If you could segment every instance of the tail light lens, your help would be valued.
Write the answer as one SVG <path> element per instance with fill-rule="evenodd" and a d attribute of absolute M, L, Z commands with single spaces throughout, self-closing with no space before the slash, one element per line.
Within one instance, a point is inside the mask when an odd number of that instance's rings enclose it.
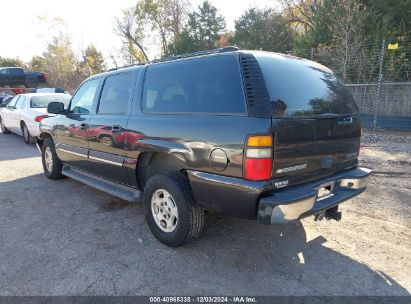
<path fill-rule="evenodd" d="M 48 117 L 48 115 L 43 115 L 35 117 L 34 121 L 37 122 L 41 122 L 43 119 Z"/>
<path fill-rule="evenodd" d="M 263 180 L 267 180 L 271 178 L 272 163 L 273 153 L 273 139 L 271 135 L 252 135 L 247 138 L 245 151 L 244 162 L 244 178 L 248 180 L 259 181 Z"/>
<path fill-rule="evenodd" d="M 43 78 L 45 82 L 47 79 L 47 75 L 45 74 L 43 74 Z"/>

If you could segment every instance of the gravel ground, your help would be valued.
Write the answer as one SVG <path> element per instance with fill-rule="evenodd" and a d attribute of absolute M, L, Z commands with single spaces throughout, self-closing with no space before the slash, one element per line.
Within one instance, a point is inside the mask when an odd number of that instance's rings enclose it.
<path fill-rule="evenodd" d="M 26 146 L 20 136 L 0 134 L 0 295 L 409 295 L 411 288 L 410 262 L 411 250 L 411 227 L 410 223 L 411 201 L 410 179 L 411 171 L 411 137 L 403 135 L 364 134 L 360 163 L 375 170 L 368 191 L 359 197 L 342 204 L 343 220 L 314 222 L 312 218 L 284 226 L 263 226 L 251 221 L 213 214 L 207 218 L 207 227 L 200 239 L 184 247 L 174 249 L 164 246 L 153 237 L 146 226 L 141 204 L 130 204 L 69 179 L 50 181 L 43 176 L 40 158 L 35 146 Z"/>

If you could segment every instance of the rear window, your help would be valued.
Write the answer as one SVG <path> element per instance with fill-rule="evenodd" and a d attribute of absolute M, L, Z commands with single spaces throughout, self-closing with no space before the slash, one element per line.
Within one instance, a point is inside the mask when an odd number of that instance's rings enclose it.
<path fill-rule="evenodd" d="M 106 79 L 101 96 L 98 110 L 98 114 L 126 114 L 128 105 L 131 95 L 131 90 L 133 82 L 133 73 L 122 73 L 116 75 L 110 76 Z"/>
<path fill-rule="evenodd" d="M 238 59 L 234 56 L 221 55 L 159 64 L 150 66 L 147 71 L 145 78 L 142 107 L 144 112 L 153 113 L 203 113 L 232 114 L 244 114 L 246 109 L 241 80 Z"/>
<path fill-rule="evenodd" d="M 60 94 L 62 95 L 44 96 L 33 96 L 31 99 L 31 108 L 47 108 L 47 107 L 50 102 L 62 102 L 66 107 L 69 103 L 70 99 L 71 96 L 67 94 Z"/>
<path fill-rule="evenodd" d="M 358 113 L 357 107 L 351 95 L 345 87 L 330 70 L 321 65 L 303 59 L 270 53 L 256 53 L 255 56 L 260 66 L 267 86 L 270 99 L 272 102 L 274 115 L 279 116 L 306 116 L 344 114 L 354 114 Z"/>

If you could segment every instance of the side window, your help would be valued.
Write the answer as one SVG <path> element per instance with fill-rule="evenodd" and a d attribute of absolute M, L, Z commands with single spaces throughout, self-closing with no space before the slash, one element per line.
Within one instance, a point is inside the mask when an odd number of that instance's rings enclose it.
<path fill-rule="evenodd" d="M 15 109 L 22 109 L 24 105 L 25 99 L 27 99 L 23 96 L 20 96 L 20 97 L 17 102 L 15 107 L 17 108 Z"/>
<path fill-rule="evenodd" d="M 0 69 L 0 74 L 5 75 L 9 74 L 8 73 L 8 69 Z"/>
<path fill-rule="evenodd" d="M 107 77 L 102 92 L 100 99 L 99 106 L 97 113 L 100 114 L 126 114 L 127 112 L 128 104 L 131 96 L 131 92 L 133 85 L 133 73 L 122 73 Z"/>
<path fill-rule="evenodd" d="M 90 114 L 92 107 L 93 102 L 100 80 L 101 79 L 93 79 L 82 84 L 82 86 L 80 87 L 72 98 L 70 106 L 70 112 L 76 114 Z"/>
<path fill-rule="evenodd" d="M 149 67 L 146 74 L 143 92 L 142 108 L 144 112 L 153 113 L 203 113 L 222 114 L 227 113 L 244 114 L 246 110 L 238 58 L 232 55 L 220 55 L 204 58 L 200 58 L 164 63 L 155 64 Z"/>
<path fill-rule="evenodd" d="M 9 69 L 9 73 L 12 75 L 22 75 L 24 73 L 22 69 L 18 68 L 11 68 L 13 69 Z"/>
<path fill-rule="evenodd" d="M 9 108 L 13 108 L 15 107 L 17 102 L 20 97 L 21 96 L 15 96 L 10 102 L 7 107 Z"/>

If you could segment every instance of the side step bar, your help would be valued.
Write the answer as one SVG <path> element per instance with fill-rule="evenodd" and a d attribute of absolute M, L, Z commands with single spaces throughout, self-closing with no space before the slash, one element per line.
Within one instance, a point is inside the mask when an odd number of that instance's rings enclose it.
<path fill-rule="evenodd" d="M 73 179 L 104 192 L 106 192 L 120 198 L 130 202 L 138 202 L 142 201 L 142 192 L 134 188 L 119 184 L 96 176 L 74 168 L 68 165 L 64 165 L 62 170 L 62 174 Z"/>

